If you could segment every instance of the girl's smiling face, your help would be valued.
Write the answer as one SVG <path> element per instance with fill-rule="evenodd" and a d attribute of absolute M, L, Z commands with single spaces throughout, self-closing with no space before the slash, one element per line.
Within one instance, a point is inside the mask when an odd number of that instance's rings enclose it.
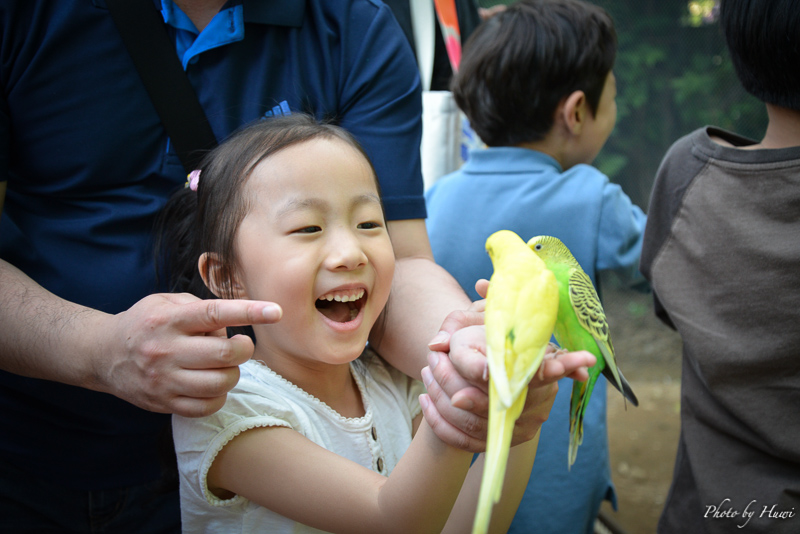
<path fill-rule="evenodd" d="M 358 357 L 364 348 L 370 331 L 388 299 L 394 268 L 394 257 L 373 172 L 365 157 L 356 149 L 338 138 L 316 138 L 286 148 L 259 163 L 246 184 L 244 194 L 250 208 L 236 233 L 237 291 L 239 298 L 277 302 L 283 309 L 283 318 L 277 324 L 256 326 L 257 349 L 254 358 L 265 359 L 272 368 L 285 356 L 327 364 L 347 363 Z"/>

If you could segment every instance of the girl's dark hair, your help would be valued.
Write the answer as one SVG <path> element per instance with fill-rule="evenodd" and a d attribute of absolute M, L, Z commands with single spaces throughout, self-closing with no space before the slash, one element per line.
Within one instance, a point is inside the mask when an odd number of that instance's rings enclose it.
<path fill-rule="evenodd" d="M 800 110 L 800 4 L 795 0 L 723 0 L 720 6 L 720 22 L 735 69 L 744 89 L 763 102 L 795 110 Z"/>
<path fill-rule="evenodd" d="M 543 139 L 552 128 L 556 109 L 562 99 L 577 90 L 583 90 L 592 113 L 596 113 L 607 76 L 613 69 L 617 46 L 616 34 L 612 19 L 602 8 L 579 0 L 521 0 L 485 22 L 472 34 L 466 44 L 458 73 L 453 78 L 451 86 L 457 105 L 464 111 L 477 134 L 488 146 L 513 146 Z"/>
<path fill-rule="evenodd" d="M 160 278 L 166 280 L 169 292 L 188 292 L 200 298 L 233 298 L 234 281 L 238 265 L 234 248 L 236 232 L 251 207 L 250 200 L 245 194 L 245 185 L 255 167 L 264 160 L 286 148 L 312 139 L 340 139 L 363 154 L 375 177 L 375 171 L 367 155 L 354 137 L 341 127 L 316 121 L 313 117 L 300 113 L 287 116 L 261 120 L 240 130 L 205 156 L 201 162 L 199 184 L 196 192 L 186 187 L 171 197 L 160 214 L 156 224 L 156 257 Z M 214 271 L 213 276 L 222 294 L 214 295 L 205 285 L 198 269 L 198 260 L 201 254 L 208 252 L 218 257 L 219 269 Z M 206 278 L 211 279 L 212 272 L 205 272 Z M 380 189 L 376 178 L 376 185 L 380 196 Z"/>

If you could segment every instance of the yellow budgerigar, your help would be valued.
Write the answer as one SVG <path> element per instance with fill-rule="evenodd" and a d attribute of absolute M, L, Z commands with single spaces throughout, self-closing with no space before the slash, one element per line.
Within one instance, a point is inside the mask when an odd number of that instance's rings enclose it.
<path fill-rule="evenodd" d="M 585 350 L 595 355 L 597 362 L 589 371 L 589 379 L 585 382 L 574 381 L 570 406 L 570 438 L 568 456 L 568 467 L 572 466 L 576 458 L 577 450 L 583 439 L 583 419 L 595 384 L 601 373 L 634 405 L 638 405 L 638 401 L 630 386 L 618 368 L 605 313 L 591 280 L 567 247 L 559 239 L 549 236 L 536 236 L 527 243 L 532 251 L 542 259 L 549 270 L 555 274 L 559 286 L 560 304 L 554 334 L 557 342 L 564 350 L 573 351 Z"/>
<path fill-rule="evenodd" d="M 493 506 L 500 499 L 508 458 L 513 427 L 524 406 L 528 385 L 542 362 L 553 331 L 558 309 L 558 286 L 554 275 L 517 234 L 507 230 L 501 230 L 491 235 L 486 242 L 486 248 L 494 267 L 486 300 L 485 318 L 489 375 L 489 410 L 487 448 L 476 516 L 472 534 L 487 532 Z"/>

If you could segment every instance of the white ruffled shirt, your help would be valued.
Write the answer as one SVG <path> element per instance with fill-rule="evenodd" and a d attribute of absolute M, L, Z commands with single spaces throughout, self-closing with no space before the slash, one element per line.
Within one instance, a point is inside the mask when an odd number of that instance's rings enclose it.
<path fill-rule="evenodd" d="M 387 364 L 373 352 L 369 352 L 351 364 L 351 372 L 360 391 L 366 414 L 359 418 L 345 418 L 324 403 L 278 375 L 262 363 L 252 360 L 240 366 L 240 381 L 228 395 L 225 405 L 215 414 L 202 418 L 173 417 L 173 433 L 179 466 L 182 527 L 184 533 L 315 533 L 320 531 L 296 522 L 238 496 L 223 500 L 212 494 L 207 487 L 207 473 L 218 452 L 232 439 L 243 431 L 258 427 L 282 426 L 294 429 L 318 445 L 387 477 L 412 441 L 412 420 L 421 412 L 418 397 L 425 390 L 420 381 L 413 380 Z"/>

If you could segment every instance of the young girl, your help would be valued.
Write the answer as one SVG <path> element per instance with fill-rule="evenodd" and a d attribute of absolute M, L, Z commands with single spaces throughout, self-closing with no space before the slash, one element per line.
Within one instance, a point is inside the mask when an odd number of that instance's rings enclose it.
<path fill-rule="evenodd" d="M 178 286 L 204 297 L 207 290 L 219 297 L 273 301 L 281 305 L 284 315 L 278 323 L 253 327 L 257 342 L 253 359 L 240 367 L 241 377 L 220 412 L 199 419 L 173 417 L 175 445 L 179 464 L 183 530 L 187 532 L 400 532 L 465 532 L 471 527 L 482 467 L 481 458 L 470 468 L 471 454 L 443 444 L 422 418 L 420 402 L 428 402 L 422 384 L 401 374 L 365 348 L 368 336 L 389 298 L 395 261 L 373 167 L 355 140 L 341 128 L 320 124 L 300 114 L 248 126 L 209 154 L 186 188 L 171 200 L 163 218 L 164 238 L 173 252 L 172 267 Z M 492 515 L 501 531 L 507 528 L 532 468 L 536 439 L 512 448 L 504 499 Z"/>

